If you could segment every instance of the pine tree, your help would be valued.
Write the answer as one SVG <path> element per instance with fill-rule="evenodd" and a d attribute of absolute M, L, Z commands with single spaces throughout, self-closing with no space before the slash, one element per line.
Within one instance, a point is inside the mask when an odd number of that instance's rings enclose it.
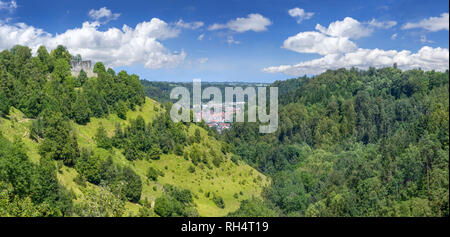
<path fill-rule="evenodd" d="M 106 130 L 101 123 L 99 127 L 98 127 L 96 135 L 95 134 L 95 139 L 98 147 L 106 149 L 110 149 L 112 146 L 112 141 L 107 135 Z"/>
<path fill-rule="evenodd" d="M 83 86 L 88 79 L 88 77 L 85 71 L 83 70 L 81 70 L 79 74 L 77 80 L 78 78 L 78 82 L 79 86 Z"/>
<path fill-rule="evenodd" d="M 73 116 L 76 122 L 83 125 L 87 124 L 90 120 L 91 115 L 91 111 L 89 107 L 88 101 L 85 94 L 82 92 L 77 94 L 77 98 L 74 105 L 72 109 L 73 111 Z"/>
<path fill-rule="evenodd" d="M 126 104 L 122 100 L 117 103 L 116 110 L 118 117 L 124 120 L 126 120 L 126 116 L 127 108 Z"/>
<path fill-rule="evenodd" d="M 7 98 L 3 92 L 1 90 L 0 93 L 0 117 L 2 117 L 9 114 L 10 106 L 9 102 Z"/>

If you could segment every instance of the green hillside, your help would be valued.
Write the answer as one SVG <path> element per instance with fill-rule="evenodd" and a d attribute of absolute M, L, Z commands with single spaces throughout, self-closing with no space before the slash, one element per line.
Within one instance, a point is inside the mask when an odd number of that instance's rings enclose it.
<path fill-rule="evenodd" d="M 128 110 L 127 115 L 128 120 L 120 119 L 116 114 L 112 114 L 105 118 L 92 118 L 90 122 L 85 125 L 73 124 L 80 148 L 86 147 L 91 149 L 102 157 L 111 156 L 115 164 L 130 167 L 139 175 L 143 182 L 141 201 L 140 203 L 125 202 L 125 215 L 137 216 L 143 205 L 145 199 L 151 204 L 163 194 L 163 184 L 171 184 L 178 187 L 190 190 L 192 194 L 200 216 L 222 216 L 237 209 L 241 200 L 260 196 L 262 189 L 268 182 L 264 175 L 243 163 L 237 165 L 230 160 L 231 154 L 226 154 L 227 158 L 219 168 L 214 166 L 201 168 L 197 167 L 193 174 L 187 170 L 192 166 L 192 162 L 174 154 L 168 154 L 162 155 L 161 159 L 149 161 L 145 160 L 128 161 L 119 149 L 106 150 L 97 146 L 95 139 L 96 130 L 101 124 L 106 130 L 109 136 L 113 136 L 115 124 L 120 123 L 124 126 L 129 125 L 130 119 L 135 119 L 140 115 L 148 122 L 152 121 L 159 112 L 154 110 L 158 107 L 161 112 L 162 107 L 154 101 L 147 98 L 143 106 L 137 106 L 135 111 Z M 7 139 L 13 142 L 15 138 L 20 138 L 24 144 L 27 155 L 34 163 L 39 164 L 38 143 L 29 138 L 31 119 L 27 119 L 19 110 L 12 108 L 8 119 L 0 118 L 0 130 Z M 79 175 L 74 168 L 59 165 L 58 176 L 59 182 L 68 189 L 73 191 L 76 195 L 75 203 L 79 202 L 84 199 L 85 188 L 73 180 Z M 200 129 L 202 138 L 198 145 L 204 150 L 213 149 L 217 153 L 221 152 L 221 143 L 208 135 L 205 130 L 195 125 L 190 125 L 189 134 L 194 134 L 195 129 Z M 146 175 L 149 166 L 164 172 L 164 176 L 155 181 L 150 180 Z M 223 198 L 225 208 L 220 208 L 212 201 L 213 193 Z M 87 186 L 99 191 L 99 186 L 86 182 Z M 187 146 L 184 151 L 189 151 L 193 146 Z M 150 216 L 157 216 L 152 210 Z M 210 193 L 210 197 L 206 197 L 207 193 Z M 208 155 L 209 160 L 213 159 Z"/>
<path fill-rule="evenodd" d="M 0 52 L 0 216 L 223 216 L 238 209 L 242 200 L 261 197 L 262 189 L 269 184 L 266 177 L 235 157 L 229 145 L 217 140 L 204 124 L 172 123 L 167 108 L 146 97 L 138 75 L 130 75 L 125 71 L 116 72 L 99 61 L 94 66 L 93 71 L 98 76 L 89 78 L 83 70 L 75 78 L 71 73 L 70 61 L 72 57 L 64 46 L 59 46 L 49 53 L 45 47 L 40 47 L 34 57 L 28 47 L 17 45 L 11 49 Z"/>

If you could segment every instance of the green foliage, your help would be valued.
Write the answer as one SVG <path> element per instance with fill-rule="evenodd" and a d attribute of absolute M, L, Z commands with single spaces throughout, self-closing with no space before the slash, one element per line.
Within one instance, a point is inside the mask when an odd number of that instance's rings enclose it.
<path fill-rule="evenodd" d="M 202 153 L 198 145 L 194 145 L 190 153 L 190 155 L 189 155 L 192 162 L 196 167 L 201 160 L 202 158 Z"/>
<path fill-rule="evenodd" d="M 162 153 L 162 152 L 158 145 L 154 144 L 153 144 L 150 150 L 149 157 L 150 159 L 155 160 L 159 160 Z"/>
<path fill-rule="evenodd" d="M 122 100 L 117 103 L 116 110 L 118 117 L 124 120 L 126 120 L 127 105 L 126 107 L 126 105 Z"/>
<path fill-rule="evenodd" d="M 140 115 L 134 120 L 130 120 L 130 126 L 123 129 L 119 127 L 116 128 L 115 135 L 112 139 L 115 147 L 124 148 L 124 154 L 127 159 L 131 161 L 138 159 L 146 159 L 159 160 L 162 154 L 173 153 L 177 153 L 177 150 L 182 150 L 186 142 L 186 134 L 184 126 L 180 124 L 175 124 L 172 122 L 168 113 L 164 113 L 156 118 L 153 123 L 146 125 L 144 120 Z"/>
<path fill-rule="evenodd" d="M 59 82 L 61 82 L 68 79 L 70 77 L 70 66 L 69 62 L 64 59 L 60 58 L 62 59 L 56 59 L 54 66 L 54 69 L 52 74 L 53 78 Z"/>
<path fill-rule="evenodd" d="M 240 205 L 239 209 L 234 212 L 228 214 L 229 217 L 278 217 L 277 213 L 267 206 L 267 204 L 262 201 L 262 200 L 254 198 L 247 200 L 243 200 Z M 236 196 L 237 198 L 237 193 Z"/>
<path fill-rule="evenodd" d="M 122 172 L 122 177 L 126 184 L 125 189 L 125 196 L 129 202 L 137 202 L 139 201 L 141 197 L 142 187 L 142 182 L 140 176 L 137 175 L 131 168 L 127 167 L 125 167 Z"/>
<path fill-rule="evenodd" d="M 112 147 L 112 139 L 107 136 L 106 130 L 101 123 L 100 125 L 97 129 L 97 132 L 95 136 L 95 139 L 98 147 L 106 149 L 111 149 Z"/>
<path fill-rule="evenodd" d="M 292 216 L 448 216 L 448 170 L 449 142 L 448 71 L 442 72 L 416 70 L 402 71 L 396 68 L 371 69 L 364 71 L 353 69 L 329 70 L 312 78 L 304 77 L 273 83 L 280 89 L 279 128 L 274 134 L 258 134 L 258 123 L 234 123 L 231 130 L 225 130 L 223 139 L 234 146 L 233 150 L 243 160 L 272 178 L 271 186 L 265 190 L 265 201 L 281 210 L 281 215 Z M 412 207 L 413 204 L 421 207 L 421 211 Z"/>
<path fill-rule="evenodd" d="M 0 213 L 3 216 L 59 216 L 70 215 L 72 212 L 72 198 L 68 191 L 58 183 L 56 172 L 56 168 L 51 160 L 47 158 L 41 158 L 39 166 L 31 163 L 24 150 L 22 144 L 18 141 L 11 143 L 4 138 L 0 133 L 0 163 L 0 206 L 2 206 Z"/>
<path fill-rule="evenodd" d="M 153 181 L 157 181 L 158 180 L 158 176 L 164 176 L 164 173 L 163 172 L 156 169 L 152 167 L 149 167 L 148 171 L 147 172 L 147 177 Z"/>
<path fill-rule="evenodd" d="M 212 200 L 216 206 L 223 209 L 224 207 L 225 209 L 225 204 L 222 197 L 215 194 L 214 194 L 212 198 Z"/>
<path fill-rule="evenodd" d="M 21 110 L 29 117 L 35 118 L 45 110 L 49 110 L 62 113 L 64 117 L 72 119 L 81 124 L 88 123 L 90 117 L 101 117 L 116 109 L 118 101 L 124 101 L 119 106 L 121 115 L 125 114 L 128 108 L 133 108 L 137 105 L 142 105 L 145 101 L 143 88 L 136 75 L 129 75 L 123 71 L 117 75 L 113 72 L 108 74 L 104 69 L 104 65 L 100 63 L 96 64 L 95 70 L 101 72 L 96 79 L 88 80 L 86 73 L 82 71 L 76 80 L 71 76 L 70 67 L 70 61 L 72 57 L 64 46 L 59 46 L 49 54 L 44 46 L 39 47 L 36 58 L 32 56 L 30 48 L 18 45 L 9 50 L 4 50 L 0 55 L 0 102 L 0 114 L 6 114 L 6 107 L 13 106 Z M 76 93 L 75 87 L 81 87 L 80 94 Z M 3 97 L 9 99 L 4 101 Z"/>
<path fill-rule="evenodd" d="M 196 143 L 200 143 L 201 139 L 201 137 L 200 130 L 198 129 L 196 129 L 194 135 L 194 140 Z"/>
<path fill-rule="evenodd" d="M 156 199 L 155 204 L 155 213 L 162 217 L 172 217 L 183 216 L 187 217 L 188 216 L 193 217 L 198 216 L 198 213 L 193 202 L 193 198 L 191 192 L 185 189 L 180 189 L 174 186 L 170 185 L 164 185 L 164 189 L 165 193 L 160 197 Z"/>
<path fill-rule="evenodd" d="M 93 72 L 98 74 L 105 73 L 106 71 L 104 64 L 102 62 L 98 62 L 94 65 Z"/>
<path fill-rule="evenodd" d="M 80 87 L 81 85 L 81 87 L 85 84 L 88 79 L 88 77 L 85 71 L 83 70 L 81 70 L 78 76 L 77 80 L 79 84 Z"/>
<path fill-rule="evenodd" d="M 8 99 L 2 90 L 1 92 L 0 90 L 0 117 L 3 116 L 8 115 L 10 110 L 10 105 Z"/>
<path fill-rule="evenodd" d="M 130 167 L 124 167 L 124 168 L 114 165 L 111 158 L 103 159 L 101 157 L 86 149 L 83 148 L 81 156 L 77 163 L 76 168 L 79 173 L 86 178 L 88 182 L 98 185 L 101 184 L 109 189 L 110 192 L 124 200 L 132 202 L 138 202 L 140 199 L 142 191 L 142 182 L 140 176 L 135 173 Z"/>
<path fill-rule="evenodd" d="M 195 173 L 195 167 L 191 165 L 190 167 L 189 165 L 188 171 L 191 173 Z"/>
<path fill-rule="evenodd" d="M 70 63 L 71 56 L 66 47 L 61 45 L 58 45 L 56 49 L 52 50 L 50 54 L 52 58 L 56 59 L 57 60 L 62 59 L 66 61 L 68 63 Z"/>
<path fill-rule="evenodd" d="M 76 204 L 74 209 L 77 214 L 82 217 L 120 217 L 124 215 L 125 209 L 125 202 L 105 188 L 100 187 L 97 189 L 91 188 L 87 188 L 84 192 L 84 198 L 81 202 Z"/>
<path fill-rule="evenodd" d="M 88 103 L 87 96 L 83 93 L 77 92 L 77 97 L 74 104 L 72 109 L 73 111 L 73 116 L 76 123 L 84 125 L 87 124 L 90 120 L 91 115 L 91 111 Z"/>
<path fill-rule="evenodd" d="M 63 160 L 64 164 L 68 166 L 73 166 L 78 158 L 79 156 L 79 151 L 78 144 L 76 138 L 71 129 L 69 122 L 63 118 L 62 114 L 58 112 L 52 112 L 50 111 L 43 114 L 43 125 L 44 129 L 43 136 L 44 140 L 39 147 L 39 153 L 43 156 L 48 157 L 55 160 Z"/>
<path fill-rule="evenodd" d="M 101 165 L 101 161 L 99 157 L 98 156 L 94 156 L 93 152 L 88 150 L 84 147 L 81 152 L 81 156 L 79 160 L 77 161 L 76 168 L 79 172 L 82 175 L 90 182 L 94 184 L 99 184 L 101 180 L 101 175 L 100 171 Z"/>

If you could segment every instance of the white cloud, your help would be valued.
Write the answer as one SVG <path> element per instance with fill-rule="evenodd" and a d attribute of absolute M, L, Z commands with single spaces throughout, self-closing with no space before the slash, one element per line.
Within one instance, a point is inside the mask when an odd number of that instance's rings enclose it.
<path fill-rule="evenodd" d="M 283 47 L 290 50 L 301 53 L 313 53 L 323 55 L 320 58 L 308 61 L 301 62 L 294 65 L 283 65 L 264 68 L 263 71 L 269 73 L 284 73 L 293 76 L 299 76 L 307 74 L 318 74 L 323 72 L 328 69 L 347 68 L 356 67 L 364 69 L 371 67 L 381 67 L 392 66 L 395 62 L 402 69 L 406 69 L 421 68 L 425 70 L 437 70 L 442 71 L 449 68 L 449 52 L 448 48 L 433 48 L 428 46 L 424 46 L 416 53 L 406 50 L 399 51 L 395 50 L 369 49 L 358 48 L 356 44 L 349 39 L 352 38 L 358 38 L 366 36 L 370 34 L 374 28 L 391 28 L 397 24 L 389 21 L 381 22 L 374 20 L 363 24 L 351 18 L 347 17 L 342 21 L 337 21 L 330 24 L 328 28 L 318 25 L 315 27 L 319 32 L 301 32 L 294 36 L 290 37 L 284 41 Z M 420 41 L 429 43 L 426 37 L 422 37 Z M 391 36 L 391 39 L 396 39 L 398 35 L 396 33 Z"/>
<path fill-rule="evenodd" d="M 203 32 L 202 35 L 201 33 L 198 37 L 198 40 L 201 40 L 199 41 L 203 40 L 203 39 L 205 35 Z"/>
<path fill-rule="evenodd" d="M 229 29 L 236 32 L 243 33 L 241 32 L 252 31 L 259 32 L 267 30 L 267 26 L 270 26 L 272 23 L 269 19 L 259 14 L 250 14 L 246 17 L 242 18 L 237 18 L 233 20 L 228 21 L 226 24 L 220 24 L 216 23 L 212 25 L 208 28 L 210 30 Z"/>
<path fill-rule="evenodd" d="M 328 35 L 338 37 L 342 37 L 358 39 L 359 38 L 368 36 L 374 31 L 370 28 L 366 27 L 358 21 L 350 17 L 347 17 L 343 19 L 345 20 L 332 22 L 327 28 L 319 24 L 316 25 L 316 30 Z"/>
<path fill-rule="evenodd" d="M 397 25 L 397 22 L 395 21 L 377 21 L 376 19 L 372 19 L 369 23 L 368 21 L 368 25 L 377 28 L 388 29 L 393 27 Z"/>
<path fill-rule="evenodd" d="M 392 41 L 393 40 L 397 39 L 398 35 L 399 34 L 395 33 L 391 36 Z"/>
<path fill-rule="evenodd" d="M 430 40 L 427 39 L 426 35 L 421 35 L 420 40 L 421 43 L 434 43 L 434 41 Z"/>
<path fill-rule="evenodd" d="M 200 64 L 203 64 L 207 62 L 208 60 L 208 58 L 200 58 L 196 61 Z"/>
<path fill-rule="evenodd" d="M 121 14 L 119 13 L 112 13 L 111 10 L 110 10 L 105 7 L 103 7 L 97 10 L 91 9 L 88 14 L 89 14 L 89 17 L 100 23 L 105 24 L 111 21 L 115 20 L 119 18 Z"/>
<path fill-rule="evenodd" d="M 227 39 L 227 43 L 230 45 L 235 44 L 239 44 L 242 42 L 234 40 L 234 37 L 232 36 L 228 36 Z"/>
<path fill-rule="evenodd" d="M 149 21 L 138 23 L 134 29 L 126 25 L 120 29 L 112 27 L 105 31 L 98 30 L 99 22 L 84 22 L 81 28 L 68 29 L 67 31 L 61 34 L 52 35 L 40 29 L 21 23 L 11 25 L 5 24 L 0 24 L 0 49 L 8 49 L 17 44 L 26 45 L 30 47 L 35 52 L 40 45 L 44 45 L 50 50 L 61 44 L 67 47 L 72 54 L 81 54 L 84 58 L 96 61 L 101 61 L 110 66 L 125 66 L 135 64 L 144 64 L 145 67 L 150 68 L 172 67 L 184 61 L 186 55 L 184 51 L 177 53 L 172 53 L 158 41 L 179 36 L 179 30 L 171 27 L 165 22 L 155 17 Z"/>
<path fill-rule="evenodd" d="M 397 25 L 397 21 L 380 21 L 373 19 L 368 22 L 360 22 L 357 20 L 350 17 L 347 17 L 340 21 L 331 22 L 327 28 L 319 24 L 316 25 L 315 29 L 325 34 L 336 37 L 344 37 L 348 38 L 357 39 L 364 37 L 370 36 L 376 28 L 381 29 L 388 29 L 393 27 Z"/>
<path fill-rule="evenodd" d="M 200 21 L 190 22 L 184 22 L 183 20 L 179 20 L 179 21 L 175 23 L 175 25 L 181 28 L 190 29 L 197 29 L 202 27 L 203 25 L 204 27 L 204 23 Z"/>
<path fill-rule="evenodd" d="M 283 47 L 290 50 L 301 53 L 316 53 L 321 55 L 350 52 L 356 50 L 357 46 L 351 41 L 347 38 L 343 37 L 338 37 L 328 36 L 324 34 L 317 32 L 302 32 L 290 37 L 284 41 Z"/>
<path fill-rule="evenodd" d="M 330 54 L 320 58 L 313 60 L 299 63 L 295 65 L 283 65 L 275 67 L 270 67 L 262 69 L 264 72 L 273 73 L 281 72 L 293 76 L 300 76 L 306 74 L 318 74 L 323 72 L 328 69 L 346 68 L 357 67 L 362 69 L 366 69 L 369 67 L 381 67 L 392 66 L 395 62 L 402 69 L 408 69 L 421 68 L 425 70 L 434 70 L 443 71 L 449 68 L 449 50 L 444 48 L 432 48 L 428 46 L 424 46 L 416 53 L 406 50 L 399 51 L 393 50 L 369 49 L 359 49 L 353 52 L 342 54 Z"/>
<path fill-rule="evenodd" d="M 433 32 L 443 30 L 449 30 L 449 13 L 443 13 L 438 17 L 431 17 L 427 19 L 424 19 L 419 22 L 415 23 L 407 23 L 402 26 L 402 29 L 407 29 L 422 28 Z"/>
<path fill-rule="evenodd" d="M 0 0 L 0 10 L 3 10 L 12 11 L 16 9 L 17 9 L 18 6 L 16 1 L 14 0 L 7 2 L 9 1 L 2 1 Z"/>
<path fill-rule="evenodd" d="M 314 14 L 315 13 L 309 12 L 305 12 L 305 10 L 297 7 L 296 8 L 290 9 L 288 12 L 290 16 L 295 18 L 297 19 L 297 23 L 299 24 L 304 20 L 310 19 Z"/>

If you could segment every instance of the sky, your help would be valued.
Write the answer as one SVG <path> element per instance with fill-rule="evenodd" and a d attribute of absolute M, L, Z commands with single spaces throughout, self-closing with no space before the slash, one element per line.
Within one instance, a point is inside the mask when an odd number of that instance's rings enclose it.
<path fill-rule="evenodd" d="M 80 54 L 85 60 L 100 61 L 117 71 L 123 70 L 139 75 L 141 79 L 156 81 L 191 81 L 196 78 L 207 81 L 270 82 L 307 75 L 316 75 L 328 69 L 359 67 L 363 68 L 392 66 L 394 62 L 403 70 L 416 68 L 443 71 L 449 68 L 449 1 L 390 0 L 380 1 L 326 1 L 320 0 L 306 1 L 280 0 L 276 1 L 178 0 L 152 1 L 144 0 L 110 1 L 79 0 L 75 1 L 23 0 L 0 0 L 0 50 L 9 49 L 18 44 L 27 45 L 35 52 L 41 44 L 50 50 L 61 44 L 66 46 L 72 55 Z"/>

